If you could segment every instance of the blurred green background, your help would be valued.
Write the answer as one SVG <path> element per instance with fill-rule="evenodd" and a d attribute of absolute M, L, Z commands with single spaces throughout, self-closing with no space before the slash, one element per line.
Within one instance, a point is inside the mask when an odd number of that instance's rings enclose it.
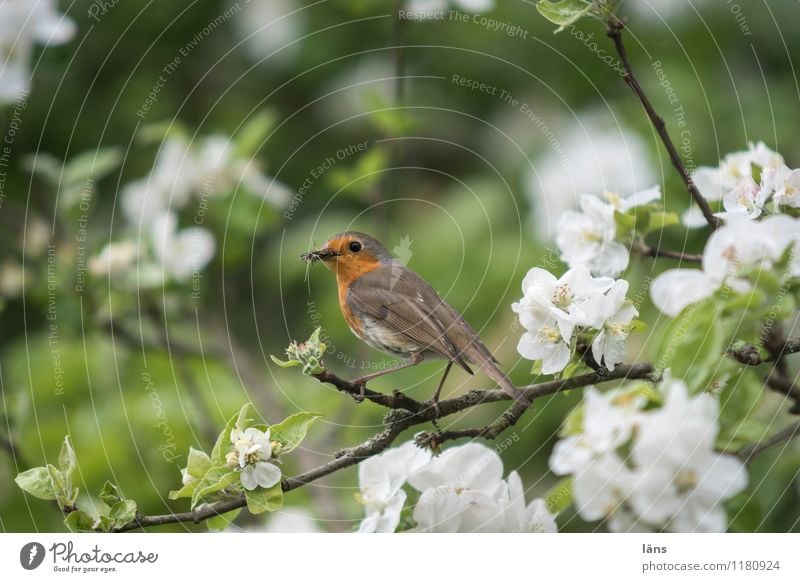
<path fill-rule="evenodd" d="M 14 140 L 0 212 L 0 518 L 2 531 L 63 531 L 56 506 L 24 496 L 12 480 L 23 469 L 54 461 L 65 433 L 71 435 L 78 455 L 80 490 L 95 493 L 110 478 L 148 514 L 188 510 L 186 501 L 168 502 L 167 491 L 177 488 L 189 445 L 209 449 L 211 436 L 249 398 L 269 423 L 302 409 L 325 413 L 299 451 L 288 457 L 283 472 L 289 475 L 321 465 L 338 450 L 361 442 L 377 429 L 384 411 L 369 403 L 361 404 L 292 370 L 279 369 L 268 359 L 321 324 L 333 349 L 326 365 L 344 377 L 356 377 L 384 357 L 353 338 L 338 311 L 334 278 L 319 265 L 307 271 L 298 254 L 347 228 L 369 232 L 400 253 L 471 322 L 517 384 L 531 383 L 530 365 L 515 353 L 519 334 L 510 308 L 525 272 L 536 265 L 563 271 L 550 241 L 559 211 L 573 206 L 577 193 L 663 185 L 667 209 L 682 213 L 689 201 L 643 112 L 622 79 L 593 47 L 614 54 L 600 23 L 586 21 L 558 36 L 528 1 L 504 0 L 484 16 L 506 26 L 447 17 L 436 21 L 397 23 L 388 1 L 197 1 L 108 4 L 78 1 L 61 9 L 78 24 L 75 39 L 61 46 L 36 49 L 32 89 Z M 800 10 L 796 2 L 742 3 L 740 13 L 722 2 L 659 3 L 663 18 L 630 0 L 628 48 L 642 83 L 675 137 L 688 166 L 715 165 L 724 154 L 760 140 L 781 152 L 793 168 L 800 164 L 798 89 L 791 56 L 800 54 L 800 40 L 791 27 Z M 60 186 L 29 173 L 26 155 L 47 153 L 62 161 L 104 147 L 121 147 L 122 162 L 92 186 L 85 252 L 94 256 L 123 229 L 117 194 L 152 168 L 160 141 L 140 138 L 163 122 L 179 122 L 189 136 L 239 135 L 250 119 L 267 113 L 273 121 L 247 154 L 297 197 L 278 206 L 238 192 L 216 193 L 205 224 L 217 241 L 215 257 L 202 276 L 202 293 L 194 300 L 190 283 L 141 290 L 100 277 L 89 277 L 85 291 L 75 292 L 81 223 L 56 202 Z M 546 464 L 562 420 L 581 397 L 577 393 L 541 400 L 512 431 L 520 440 L 502 454 L 507 471 L 518 467 L 531 500 L 556 483 Z M 800 516 L 799 448 L 787 455 L 764 454 L 752 467 L 750 492 L 761 518 L 736 527 L 769 531 L 797 530 Z M 357 470 L 349 469 L 288 494 L 286 514 L 309 513 L 322 531 L 350 531 L 363 515 L 356 501 Z M 668 266 L 641 259 L 630 267 L 631 292 L 650 330 L 630 340 L 629 360 L 648 361 L 662 324 L 647 295 L 648 280 Z M 373 390 L 403 389 L 423 400 L 432 393 L 444 364 L 427 363 L 371 383 Z M 703 233 L 673 226 L 662 241 L 666 247 L 702 251 Z M 441 424 L 446 427 L 482 426 L 503 409 L 487 405 Z M 453 371 L 444 393 L 492 386 L 487 378 Z M 563 530 L 579 532 L 604 528 L 567 512 L 558 518 Z M 15 113 L 13 104 L 3 106 L 0 131 L 7 133 Z M 763 415 L 789 418 L 770 394 Z M 138 115 L 161 75 L 166 78 L 148 112 Z M 241 517 L 237 525 L 262 528 L 271 518 Z M 474 91 L 453 81 L 454 76 L 487 85 Z M 184 51 L 180 65 L 165 75 L 164 67 Z M 180 219 L 191 226 L 195 200 Z M 352 154 L 346 149 L 363 142 L 366 150 Z M 178 531 L 204 526 L 173 526 Z"/>

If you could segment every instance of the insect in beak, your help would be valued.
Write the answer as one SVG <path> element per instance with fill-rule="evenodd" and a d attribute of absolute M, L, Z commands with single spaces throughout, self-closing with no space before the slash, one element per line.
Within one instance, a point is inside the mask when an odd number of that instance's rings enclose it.
<path fill-rule="evenodd" d="M 325 261 L 340 254 L 333 249 L 329 248 L 320 249 L 301 254 L 301 260 L 311 263 L 318 261 Z"/>

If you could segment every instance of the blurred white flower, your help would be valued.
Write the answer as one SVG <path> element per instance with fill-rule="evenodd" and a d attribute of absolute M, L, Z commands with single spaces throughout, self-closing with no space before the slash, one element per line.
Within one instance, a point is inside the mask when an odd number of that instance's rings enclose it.
<path fill-rule="evenodd" d="M 448 449 L 438 457 L 434 458 L 421 470 L 409 479 L 409 483 L 422 493 L 413 514 L 420 532 L 556 532 L 555 521 L 542 500 L 536 500 L 526 507 L 522 483 L 515 471 L 510 474 L 507 482 L 502 479 L 503 468 L 501 459 L 495 451 L 479 443 L 470 443 Z"/>
<path fill-rule="evenodd" d="M 112 276 L 118 274 L 127 272 L 135 263 L 138 256 L 138 250 L 137 246 L 134 242 L 125 240 L 120 242 L 110 243 L 103 248 L 98 255 L 90 258 L 88 265 L 88 269 L 91 274 L 98 277 L 105 276 Z"/>
<path fill-rule="evenodd" d="M 600 330 L 592 343 L 592 354 L 597 363 L 605 366 L 608 370 L 613 371 L 617 363 L 622 363 L 627 355 L 625 343 L 631 329 L 631 322 L 638 314 L 637 310 L 626 298 L 629 285 L 626 280 L 618 280 L 608 292 L 603 297 L 599 317 L 602 322 L 599 326 Z"/>
<path fill-rule="evenodd" d="M 765 204 L 772 193 L 772 189 L 769 184 L 769 179 L 783 164 L 782 156 L 770 149 L 761 141 L 756 144 L 750 143 L 747 150 L 727 154 L 717 167 L 699 166 L 692 174 L 692 180 L 703 197 L 712 202 L 722 200 L 727 212 L 746 214 L 749 218 L 757 218 L 761 213 Z M 684 224 L 691 229 L 707 224 L 699 208 L 693 203 L 683 217 Z M 761 186 L 755 183 L 753 175 L 753 165 L 759 166 L 762 180 Z"/>
<path fill-rule="evenodd" d="M 0 295 L 11 298 L 19 296 L 24 290 L 24 283 L 26 275 L 26 271 L 18 261 L 9 257 L 0 265 Z"/>
<path fill-rule="evenodd" d="M 665 524 L 669 530 L 677 532 L 725 532 L 727 521 L 722 502 L 743 490 L 747 484 L 747 473 L 743 464 L 735 456 L 718 454 L 714 450 L 717 433 L 717 401 L 706 393 L 690 398 L 683 382 L 672 380 L 666 387 L 666 402 L 662 408 L 648 414 L 632 449 L 632 456 L 637 468 L 629 501 L 634 511 L 646 522 L 659 525 Z"/>
<path fill-rule="evenodd" d="M 422 493 L 414 511 L 414 518 L 421 532 L 460 532 L 499 531 L 504 520 L 497 500 L 506 493 L 506 486 L 502 479 L 503 466 L 500 458 L 495 451 L 479 443 L 470 443 L 445 450 L 439 457 L 435 457 L 418 473 L 409 478 L 409 484 Z"/>
<path fill-rule="evenodd" d="M 235 28 L 250 58 L 257 62 L 267 65 L 283 65 L 292 61 L 300 49 L 300 42 L 294 42 L 302 37 L 305 24 L 305 9 L 290 0 L 249 0 L 244 9 L 237 13 L 235 20 Z"/>
<path fill-rule="evenodd" d="M 212 234 L 207 230 L 197 225 L 178 231 L 178 218 L 173 212 L 164 212 L 153 219 L 151 234 L 151 238 L 154 254 L 159 265 L 164 271 L 166 278 L 182 281 L 200 272 L 211 261 L 215 252 L 216 244 Z"/>
<path fill-rule="evenodd" d="M 616 450 L 631 439 L 634 429 L 642 420 L 642 408 L 645 402 L 643 397 L 611 391 L 601 395 L 594 387 L 589 387 L 584 396 L 581 432 L 561 439 L 556 445 L 550 458 L 550 469 L 558 475 L 573 475 L 573 496 L 578 513 L 585 519 L 591 521 L 608 518 L 610 527 L 614 532 L 621 521 L 615 517 L 623 507 L 623 503 L 630 491 L 633 479 L 632 471 L 617 454 Z"/>
<path fill-rule="evenodd" d="M 771 171 L 767 171 L 767 178 L 770 182 L 771 187 L 774 188 L 774 200 L 777 207 L 786 206 L 796 208 L 800 207 L 800 169 L 791 169 L 784 165 L 780 165 L 777 169 Z"/>
<path fill-rule="evenodd" d="M 230 434 L 230 440 L 234 448 L 234 452 L 238 457 L 238 464 L 241 472 L 240 476 L 243 487 L 248 490 L 253 490 L 258 487 L 269 488 L 277 484 L 281 478 L 281 472 L 279 467 L 269 461 L 272 457 L 272 450 L 269 429 L 265 432 L 251 427 L 243 431 L 234 427 Z"/>
<path fill-rule="evenodd" d="M 56 0 L 4 0 L 0 5 L 0 103 L 14 101 L 27 92 L 30 86 L 30 64 L 34 43 L 49 46 L 63 44 L 72 39 L 76 31 L 74 22 L 56 10 Z"/>
<path fill-rule="evenodd" d="M 616 225 L 614 217 L 614 207 L 601 201 L 598 197 L 584 193 L 579 199 L 580 211 L 566 211 L 559 220 L 556 243 L 561 253 L 561 259 L 571 267 L 582 266 L 587 267 L 593 274 L 617 277 L 628 266 L 629 254 L 628 248 L 616 241 Z"/>
<path fill-rule="evenodd" d="M 717 401 L 707 393 L 690 398 L 684 383 L 670 379 L 668 374 L 662 384 L 667 398 L 660 409 L 642 410 L 646 400 L 634 392 L 600 394 L 592 388 L 586 392 L 583 405 L 582 429 L 580 433 L 566 437 L 557 443 L 550 460 L 554 473 L 573 476 L 573 495 L 578 513 L 586 520 L 607 519 L 611 531 L 638 531 L 665 528 L 675 532 L 725 531 L 726 520 L 722 502 L 743 490 L 747 483 L 747 475 L 742 463 L 734 457 L 718 454 L 714 450 L 717 433 Z M 630 456 L 623 457 L 625 450 L 631 450 Z"/>
<path fill-rule="evenodd" d="M 765 185 L 756 183 L 751 177 L 747 177 L 740 180 L 723 198 L 723 206 L 726 211 L 725 215 L 730 214 L 741 214 L 751 219 L 758 218 L 764 210 L 764 206 L 772 192 Z"/>
<path fill-rule="evenodd" d="M 163 142 L 157 154 L 153 168 L 149 175 L 126 185 L 122 193 L 123 212 L 129 224 L 135 227 L 148 224 L 166 211 L 178 211 L 186 207 L 193 197 L 210 196 L 217 192 L 230 193 L 242 185 L 248 193 L 259 196 L 277 206 L 284 206 L 292 196 L 286 186 L 262 172 L 257 161 L 236 154 L 235 145 L 226 135 L 214 134 L 198 139 L 193 147 L 183 136 L 169 135 Z"/>
<path fill-rule="evenodd" d="M 594 112 L 582 112 L 563 130 L 553 129 L 556 140 L 548 151 L 534 160 L 534 168 L 527 177 L 525 190 L 531 201 L 531 218 L 538 238 L 551 240 L 559 232 L 558 221 L 565 211 L 576 209 L 580 193 L 605 191 L 618 192 L 637 192 L 644 186 L 658 181 L 658 176 L 646 143 L 637 133 L 623 126 L 610 124 L 605 114 Z"/>
<path fill-rule="evenodd" d="M 122 192 L 122 210 L 129 224 L 137 228 L 149 225 L 154 218 L 168 210 L 180 210 L 188 203 L 193 193 L 202 187 L 202 181 L 198 184 L 197 176 L 201 171 L 201 167 L 190 150 L 188 142 L 180 136 L 169 136 L 163 142 L 157 154 L 152 171 L 147 177 L 131 182 L 125 186 Z"/>
<path fill-rule="evenodd" d="M 662 313 L 674 317 L 687 306 L 710 296 L 724 284 L 739 292 L 747 292 L 751 287 L 750 282 L 741 276 L 744 271 L 759 270 L 771 270 L 783 256 L 789 246 L 795 244 L 800 236 L 800 222 L 786 215 L 772 215 L 760 221 L 752 221 L 734 214 L 727 217 L 727 223 L 713 232 L 708 240 L 703 254 L 702 271 L 691 269 L 675 269 L 664 272 L 655 279 L 651 287 L 651 297 L 655 305 Z M 797 276 L 800 269 L 792 262 L 791 274 Z"/>
<path fill-rule="evenodd" d="M 429 462 L 431 454 L 419 448 L 412 442 L 408 442 L 399 447 L 389 449 L 381 454 L 363 461 L 359 466 L 360 501 L 364 505 L 366 516 L 359 526 L 359 533 L 387 533 L 395 531 L 400 521 L 400 514 L 406 499 L 406 493 L 402 488 L 408 479 Z"/>
<path fill-rule="evenodd" d="M 551 470 L 558 475 L 564 475 L 580 472 L 598 458 L 618 448 L 630 439 L 634 428 L 641 419 L 640 412 L 645 402 L 644 398 L 639 396 L 622 395 L 613 391 L 602 394 L 593 387 L 589 387 L 584 394 L 582 428 L 580 433 L 563 438 L 556 443 L 549 461 Z"/>
<path fill-rule="evenodd" d="M 265 525 L 257 531 L 265 533 L 323 533 L 317 521 L 311 513 L 305 509 L 300 507 L 285 507 L 278 512 L 270 513 Z"/>
<path fill-rule="evenodd" d="M 526 506 L 525 502 L 523 485 L 521 479 L 516 471 L 512 471 L 509 475 L 507 481 L 507 499 L 501 499 L 504 519 L 503 531 L 507 533 L 557 533 L 555 518 L 548 509 L 545 501 L 541 499 L 536 499 Z"/>

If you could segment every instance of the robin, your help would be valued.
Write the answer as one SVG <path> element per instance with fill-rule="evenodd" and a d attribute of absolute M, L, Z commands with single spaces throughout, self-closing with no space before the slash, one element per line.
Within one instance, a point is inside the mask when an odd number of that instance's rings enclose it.
<path fill-rule="evenodd" d="M 363 390 L 367 382 L 377 377 L 418 364 L 426 357 L 446 358 L 448 362 L 433 399 L 435 404 L 453 362 L 472 375 L 471 363 L 481 369 L 508 394 L 522 404 L 527 403 L 522 393 L 497 366 L 497 361 L 464 318 L 439 295 L 425 280 L 402 264 L 374 238 L 362 233 L 351 231 L 333 235 L 322 248 L 304 254 L 300 257 L 309 263 L 320 261 L 336 273 L 339 304 L 346 322 L 355 335 L 375 349 L 405 359 L 404 363 L 362 377 L 354 382 Z"/>

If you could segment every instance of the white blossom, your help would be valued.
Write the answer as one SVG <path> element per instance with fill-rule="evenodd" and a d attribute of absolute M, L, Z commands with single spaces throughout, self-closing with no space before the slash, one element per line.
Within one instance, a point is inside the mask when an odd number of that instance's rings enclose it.
<path fill-rule="evenodd" d="M 571 269 L 559 279 L 544 269 L 534 268 L 528 272 L 522 284 L 523 298 L 511 305 L 525 331 L 518 342 L 517 350 L 524 358 L 542 362 L 542 373 L 551 374 L 562 371 L 570 361 L 573 347 L 572 340 L 576 330 L 598 330 L 592 345 L 595 358 L 599 363 L 603 363 L 611 370 L 625 358 L 625 341 L 631 329 L 631 322 L 638 312 L 625 299 L 628 283 L 605 277 L 593 277 L 585 267 L 579 266 Z"/>
<path fill-rule="evenodd" d="M 769 188 L 765 185 L 756 183 L 751 177 L 745 177 L 738 182 L 723 198 L 723 206 L 727 212 L 722 214 L 723 217 L 729 214 L 741 214 L 751 219 L 758 218 L 764 210 L 764 207 L 771 193 Z"/>
<path fill-rule="evenodd" d="M 614 217 L 614 207 L 603 202 L 596 196 L 585 194 L 579 197 L 580 211 L 568 211 L 563 214 L 558 224 L 556 239 L 556 243 L 561 253 L 561 259 L 571 267 L 584 266 L 596 275 L 617 276 L 623 272 L 628 265 L 629 257 L 628 248 L 615 240 L 616 232 L 616 225 Z"/>
<path fill-rule="evenodd" d="M 671 381 L 666 389 L 667 398 L 663 408 L 648 414 L 633 445 L 632 456 L 637 468 L 630 498 L 631 507 L 644 521 L 655 524 L 666 524 L 669 530 L 679 532 L 725 532 L 727 522 L 722 502 L 743 490 L 747 484 L 747 474 L 743 464 L 735 456 L 718 454 L 714 450 L 717 431 L 717 402 L 711 395 L 703 394 L 690 398 L 682 381 Z"/>
<path fill-rule="evenodd" d="M 605 519 L 611 531 L 644 531 L 663 528 L 678 532 L 717 532 L 726 530 L 726 518 L 722 502 L 746 488 L 747 476 L 743 464 L 735 457 L 715 453 L 718 404 L 708 393 L 690 398 L 683 382 L 672 380 L 667 373 L 664 382 L 665 401 L 660 409 L 643 410 L 645 399 L 635 392 L 599 394 L 592 388 L 585 393 L 581 431 L 558 442 L 549 461 L 554 473 L 573 476 L 573 496 L 579 515 L 590 521 Z"/>
<path fill-rule="evenodd" d="M 33 48 L 35 44 L 50 46 L 66 43 L 74 37 L 76 29 L 73 21 L 57 11 L 55 0 L 4 0 L 0 5 L 0 103 L 11 102 L 26 94 L 30 86 L 30 62 L 33 55 Z"/>
<path fill-rule="evenodd" d="M 794 208 L 800 207 L 800 169 L 791 169 L 783 164 L 774 170 L 769 171 L 766 175 L 771 187 L 775 189 L 773 198 L 777 207 L 786 206 Z"/>
<path fill-rule="evenodd" d="M 516 471 L 512 471 L 507 478 L 507 499 L 501 499 L 501 503 L 504 507 L 503 512 L 504 520 L 503 531 L 507 533 L 557 533 L 555 518 L 548 508 L 546 502 L 542 499 L 534 499 L 531 503 L 526 505 L 524 495 L 524 489 L 521 479 Z"/>
<path fill-rule="evenodd" d="M 655 279 L 651 287 L 651 298 L 658 309 L 673 318 L 687 306 L 710 296 L 724 284 L 737 292 L 747 292 L 752 284 L 743 276 L 753 270 L 771 270 L 783 256 L 789 246 L 794 245 L 800 236 L 800 222 L 786 215 L 773 215 L 759 221 L 752 221 L 736 215 L 729 215 L 726 224 L 713 232 L 708 239 L 703 255 L 702 271 L 691 269 L 675 269 L 664 272 Z M 792 263 L 791 274 L 796 276 L 797 267 Z"/>
<path fill-rule="evenodd" d="M 555 522 L 542 500 L 536 500 L 526 507 L 521 481 L 515 472 L 510 473 L 508 483 L 502 479 L 503 468 L 501 459 L 495 451 L 479 443 L 470 443 L 448 449 L 409 479 L 409 484 L 422 493 L 413 514 L 420 532 L 512 532 L 555 531 Z"/>
<path fill-rule="evenodd" d="M 290 0 L 249 0 L 244 10 L 238 11 L 235 17 L 234 26 L 250 58 L 259 63 L 267 66 L 288 64 L 299 53 L 300 46 L 298 40 L 302 38 L 307 11 Z"/>
<path fill-rule="evenodd" d="M 386 533 L 395 531 L 400 521 L 400 517 L 407 495 L 402 488 L 406 481 L 428 463 L 431 454 L 415 446 L 414 442 L 408 442 L 401 446 L 390 449 L 361 463 L 359 469 L 360 500 L 364 506 L 366 515 L 359 528 L 360 533 Z"/>
<path fill-rule="evenodd" d="M 627 354 L 625 343 L 631 330 L 631 322 L 638 314 L 637 310 L 626 298 L 628 287 L 628 282 L 624 280 L 618 280 L 608 292 L 603 296 L 599 317 L 602 321 L 599 332 L 595 337 L 592 343 L 592 353 L 596 362 L 605 366 L 608 370 L 613 371 L 617 363 L 623 362 Z"/>
<path fill-rule="evenodd" d="M 759 217 L 774 188 L 770 184 L 770 178 L 783 164 L 782 156 L 770 149 L 762 142 L 749 144 L 748 150 L 727 154 L 717 167 L 700 166 L 692 174 L 692 179 L 699 192 L 709 201 L 723 201 L 726 213 L 743 214 L 752 219 Z M 698 207 L 693 203 L 683 217 L 684 224 L 690 228 L 704 226 L 706 222 Z M 761 184 L 757 184 L 753 175 L 753 165 L 758 166 L 761 173 Z"/>
<path fill-rule="evenodd" d="M 558 279 L 547 270 L 533 267 L 526 275 L 522 283 L 523 297 L 520 302 L 512 304 L 512 309 L 519 314 L 520 321 L 525 328 L 531 330 L 535 329 L 551 319 L 555 321 L 563 339 L 569 343 L 576 326 L 599 327 L 603 320 L 600 315 L 603 294 L 611 288 L 614 283 L 613 279 L 605 277 L 594 278 L 585 267 L 580 266 L 571 269 Z"/>
<path fill-rule="evenodd" d="M 151 233 L 151 239 L 154 253 L 159 265 L 163 270 L 167 278 L 182 281 L 199 272 L 210 262 L 214 255 L 216 246 L 213 236 L 207 229 L 195 225 L 179 231 L 177 216 L 171 212 L 165 212 L 155 217 L 153 221 Z"/>
<path fill-rule="evenodd" d="M 97 276 L 109 276 L 128 271 L 136 262 L 138 255 L 138 246 L 132 241 L 124 241 L 108 244 L 101 250 L 99 254 L 93 257 L 89 260 L 88 269 L 91 274 Z"/>
<path fill-rule="evenodd" d="M 233 445 L 233 453 L 237 456 L 241 482 L 244 488 L 252 491 L 258 487 L 269 488 L 277 484 L 281 478 L 281 472 L 279 467 L 269 461 L 272 457 L 272 449 L 269 430 L 262 431 L 252 427 L 244 430 L 234 428 L 230 434 L 230 440 Z"/>
<path fill-rule="evenodd" d="M 549 461 L 551 470 L 560 475 L 575 473 L 584 469 L 597 458 L 619 447 L 630 439 L 633 430 L 641 419 L 640 414 L 645 398 L 610 392 L 602 394 L 593 387 L 589 387 L 584 394 L 582 428 L 580 433 L 563 438 L 557 442 Z"/>

